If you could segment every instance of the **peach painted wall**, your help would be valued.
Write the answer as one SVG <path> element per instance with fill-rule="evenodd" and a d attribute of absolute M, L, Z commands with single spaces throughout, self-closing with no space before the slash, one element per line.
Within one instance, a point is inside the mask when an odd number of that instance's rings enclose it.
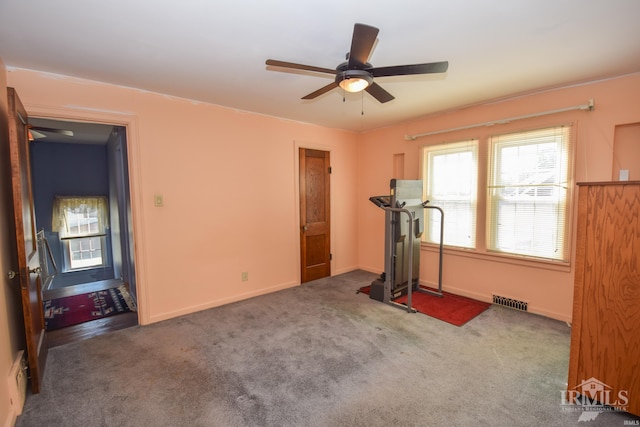
<path fill-rule="evenodd" d="M 640 74 L 635 74 L 615 79 L 543 92 L 467 108 L 417 120 L 360 135 L 359 146 L 358 206 L 359 212 L 359 260 L 361 268 L 380 273 L 384 268 L 383 254 L 384 238 L 384 213 L 367 200 L 372 195 L 389 194 L 389 181 L 393 174 L 395 154 L 404 153 L 405 179 L 419 179 L 419 151 L 421 146 L 478 137 L 481 144 L 486 144 L 488 135 L 566 123 L 574 123 L 576 132 L 575 181 L 610 181 L 613 162 L 614 133 L 617 124 L 636 123 L 640 121 Z M 529 302 L 529 311 L 565 321 L 571 321 L 573 288 L 573 265 L 561 266 L 516 260 L 484 254 L 476 255 L 465 251 L 445 249 L 443 289 L 490 302 L 493 293 Z M 458 131 L 406 141 L 405 134 L 418 134 L 563 108 L 587 103 L 589 99 L 595 99 L 595 111 L 574 111 L 504 124 Z M 423 248 L 421 255 L 421 281 L 426 284 L 437 283 L 437 252 L 430 248 Z"/>
<path fill-rule="evenodd" d="M 612 176 L 612 180 L 616 181 L 620 180 L 620 173 L 622 169 L 628 171 L 628 180 L 640 180 L 640 122 L 635 123 L 616 125 L 614 143 L 614 154 Z"/>
<path fill-rule="evenodd" d="M 640 93 L 640 75 L 538 93 L 450 112 L 359 135 L 111 85 L 24 70 L 9 70 L 8 83 L 17 89 L 31 115 L 124 124 L 128 126 L 137 270 L 142 323 L 149 323 L 299 284 L 297 188 L 297 148 L 301 146 L 330 150 L 334 172 L 332 176 L 332 229 L 333 275 L 359 267 L 380 273 L 383 268 L 383 212 L 368 202 L 368 196 L 388 193 L 388 182 L 398 167 L 398 158 L 404 158 L 404 178 L 419 178 L 419 148 L 423 145 L 474 137 L 484 140 L 492 133 L 571 122 L 576 126 L 575 180 L 594 181 L 611 179 L 615 125 L 640 121 L 637 100 Z M 570 266 L 554 266 L 447 250 L 444 277 L 444 289 L 488 301 L 493 293 L 527 301 L 532 312 L 568 321 L 571 317 L 573 271 Z M 455 127 L 585 103 L 593 97 L 597 108 L 593 112 L 578 111 L 494 126 L 405 141 L 403 135 Z M 421 280 L 427 284 L 436 282 L 437 253 L 425 247 L 422 253 Z M 153 207 L 153 194 L 163 194 L 165 207 Z M 249 282 L 240 282 L 241 271 L 249 271 Z"/>
<path fill-rule="evenodd" d="M 146 324 L 300 284 L 297 170 L 297 147 L 311 147 L 330 151 L 334 173 L 331 178 L 333 275 L 357 268 L 357 219 L 348 212 L 356 208 L 357 135 L 350 132 L 330 129 L 137 90 L 67 77 L 11 68 L 7 74 L 9 86 L 15 87 L 31 116 L 48 117 L 123 124 L 127 125 L 134 225 L 136 271 L 141 322 Z M 164 195 L 164 207 L 154 207 L 154 194 Z M 241 272 L 248 272 L 248 281 L 241 281 Z"/>

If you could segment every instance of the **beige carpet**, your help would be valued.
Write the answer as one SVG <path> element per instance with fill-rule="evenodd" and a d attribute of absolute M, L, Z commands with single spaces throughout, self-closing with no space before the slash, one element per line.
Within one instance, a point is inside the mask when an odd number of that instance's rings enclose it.
<path fill-rule="evenodd" d="M 355 293 L 377 276 L 357 271 L 290 289 L 144 327 L 136 327 L 51 349 L 41 395 L 29 396 L 17 426 L 367 426 L 622 426 L 625 420 L 638 420 L 627 414 L 601 414 L 588 423 L 578 422 L 582 412 L 562 410 L 561 399 L 567 377 L 570 331 L 567 324 L 542 317 L 493 306 L 460 328 L 421 314 L 410 314 Z"/>

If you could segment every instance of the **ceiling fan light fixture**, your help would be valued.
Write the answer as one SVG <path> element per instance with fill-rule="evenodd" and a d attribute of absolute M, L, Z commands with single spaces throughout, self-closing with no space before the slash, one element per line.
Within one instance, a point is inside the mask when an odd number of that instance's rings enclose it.
<path fill-rule="evenodd" d="M 339 86 L 345 92 L 355 93 L 365 90 L 380 103 L 386 103 L 396 98 L 375 82 L 374 78 L 383 77 L 440 73 L 447 72 L 449 62 L 445 61 L 430 63 L 401 65 L 382 67 L 373 67 L 368 61 L 377 39 L 379 29 L 365 24 L 355 23 L 350 50 L 346 55 L 346 61 L 338 65 L 335 70 L 319 67 L 270 59 L 265 60 L 268 67 L 287 68 L 335 75 L 334 81 L 313 92 L 301 98 L 303 100 L 312 100 L 330 91 Z M 347 98 L 343 95 L 343 101 Z"/>
<path fill-rule="evenodd" d="M 336 76 L 336 81 L 341 88 L 347 92 L 356 93 L 365 89 L 373 83 L 373 79 L 369 72 L 362 70 L 348 70 L 340 73 Z"/>

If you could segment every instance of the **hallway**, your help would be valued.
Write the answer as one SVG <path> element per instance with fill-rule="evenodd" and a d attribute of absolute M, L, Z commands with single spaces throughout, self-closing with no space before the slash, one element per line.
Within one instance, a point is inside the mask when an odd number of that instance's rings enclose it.
<path fill-rule="evenodd" d="M 49 348 L 87 339 L 114 331 L 138 325 L 138 316 L 137 312 L 127 312 L 119 314 L 47 332 L 47 340 Z M 43 299 L 47 300 L 65 297 L 114 288 L 120 286 L 123 282 L 119 280 L 103 280 L 89 283 L 55 289 L 47 290 L 43 292 Z"/>

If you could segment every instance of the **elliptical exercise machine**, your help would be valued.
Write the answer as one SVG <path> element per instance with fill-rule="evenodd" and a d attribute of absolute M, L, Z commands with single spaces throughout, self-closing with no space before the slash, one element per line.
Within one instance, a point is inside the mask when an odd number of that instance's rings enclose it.
<path fill-rule="evenodd" d="M 385 269 L 381 276 L 371 283 L 369 296 L 373 299 L 405 309 L 411 313 L 416 311 L 412 306 L 412 292 L 420 292 L 442 297 L 442 269 L 444 213 L 441 208 L 434 206 L 428 206 L 429 200 L 422 202 L 423 186 L 422 180 L 400 180 L 392 179 L 390 183 L 390 196 L 370 196 L 370 201 L 385 211 Z M 438 286 L 437 291 L 421 288 L 419 284 L 420 254 L 420 238 L 424 231 L 421 213 L 423 209 L 437 209 L 441 214 Z M 408 295 L 406 305 L 397 303 L 393 301 L 404 294 Z"/>

